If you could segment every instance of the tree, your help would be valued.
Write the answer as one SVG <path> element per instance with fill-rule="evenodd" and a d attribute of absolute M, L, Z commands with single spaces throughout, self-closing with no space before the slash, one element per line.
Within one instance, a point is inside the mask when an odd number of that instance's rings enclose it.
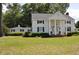
<path fill-rule="evenodd" d="M 0 37 L 4 36 L 3 35 L 3 31 L 2 20 L 2 3 L 0 3 Z"/>
<path fill-rule="evenodd" d="M 27 4 L 27 3 L 23 5 L 22 6 L 22 13 L 23 15 L 22 20 L 24 20 L 24 22 L 22 22 L 26 25 L 24 26 L 31 26 L 31 18 L 30 20 L 31 16 L 29 19 L 30 8 L 32 8 L 32 13 L 52 13 L 52 14 L 58 11 L 59 11 L 64 14 L 69 6 L 69 3 L 33 3 Z"/>
<path fill-rule="evenodd" d="M 51 13 L 52 14 L 58 11 L 59 11 L 64 14 L 69 6 L 69 3 L 27 3 L 22 5 L 17 3 L 12 3 L 14 4 L 8 4 L 8 8 L 7 6 L 8 9 L 4 15 L 3 18 L 5 19 L 3 20 L 6 26 L 10 27 L 14 27 L 18 25 L 19 24 L 23 27 L 28 27 L 26 26 L 31 27 L 31 23 L 32 25 L 31 20 L 31 13 Z"/>
<path fill-rule="evenodd" d="M 79 29 L 79 21 L 77 21 L 75 25 L 77 29 L 78 27 Z"/>
<path fill-rule="evenodd" d="M 13 27 L 18 26 L 16 25 L 21 24 L 21 19 L 22 21 L 21 17 L 22 17 L 20 4 L 14 3 L 12 4 L 8 4 L 7 8 L 9 9 L 5 12 L 5 13 L 3 17 L 5 19 L 3 20 L 6 26 L 10 28 Z"/>

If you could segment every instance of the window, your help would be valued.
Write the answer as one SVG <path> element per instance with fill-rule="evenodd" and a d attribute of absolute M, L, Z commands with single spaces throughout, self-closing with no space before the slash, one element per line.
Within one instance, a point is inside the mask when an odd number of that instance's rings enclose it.
<path fill-rule="evenodd" d="M 67 27 L 67 31 L 71 31 L 71 27 Z"/>
<path fill-rule="evenodd" d="M 43 28 L 43 33 L 44 31 L 44 26 Z"/>
<path fill-rule="evenodd" d="M 37 27 L 37 32 L 44 32 L 44 27 Z"/>
<path fill-rule="evenodd" d="M 37 20 L 37 24 L 41 24 L 40 23 L 44 24 L 44 20 Z"/>
<path fill-rule="evenodd" d="M 67 21 L 68 24 L 71 24 L 71 21 Z"/>
<path fill-rule="evenodd" d="M 15 32 L 15 29 L 11 29 L 11 32 Z"/>
<path fill-rule="evenodd" d="M 39 27 L 37 27 L 37 32 L 39 32 Z"/>
<path fill-rule="evenodd" d="M 20 32 L 24 32 L 24 29 L 20 29 Z"/>
<path fill-rule="evenodd" d="M 33 29 L 28 29 L 28 32 L 31 32 L 32 30 Z"/>

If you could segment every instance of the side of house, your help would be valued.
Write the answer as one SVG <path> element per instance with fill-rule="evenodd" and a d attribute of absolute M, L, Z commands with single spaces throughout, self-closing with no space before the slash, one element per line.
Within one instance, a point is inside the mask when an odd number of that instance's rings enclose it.
<path fill-rule="evenodd" d="M 10 32 L 27 32 L 31 31 L 31 28 L 29 27 L 21 27 L 20 25 L 16 26 L 18 27 L 10 28 Z"/>

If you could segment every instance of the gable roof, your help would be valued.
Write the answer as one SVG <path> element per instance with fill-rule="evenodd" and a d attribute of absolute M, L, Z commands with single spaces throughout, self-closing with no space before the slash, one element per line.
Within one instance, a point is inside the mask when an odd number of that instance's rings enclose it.
<path fill-rule="evenodd" d="M 50 19 L 48 18 L 52 16 L 52 14 L 48 14 L 40 13 L 34 13 L 36 14 L 33 13 L 32 15 L 32 19 Z"/>
<path fill-rule="evenodd" d="M 57 12 L 53 14 L 49 14 L 39 13 L 32 14 L 32 19 L 38 19 L 36 20 L 41 19 L 48 19 L 46 20 L 50 19 L 49 20 L 53 19 L 64 20 L 68 19 L 73 20 L 75 20 L 73 18 L 67 15 L 62 14 L 60 11 Z"/>

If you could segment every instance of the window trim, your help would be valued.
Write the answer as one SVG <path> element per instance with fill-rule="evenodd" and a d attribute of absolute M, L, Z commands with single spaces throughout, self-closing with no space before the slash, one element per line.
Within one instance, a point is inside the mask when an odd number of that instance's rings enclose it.
<path fill-rule="evenodd" d="M 37 20 L 37 24 L 44 24 L 44 20 Z"/>
<path fill-rule="evenodd" d="M 11 32 L 15 32 L 15 29 L 11 29 Z"/>
<path fill-rule="evenodd" d="M 68 21 L 65 23 L 70 24 L 71 24 L 71 21 Z"/>
<path fill-rule="evenodd" d="M 24 32 L 24 29 L 20 29 L 20 32 Z"/>
<path fill-rule="evenodd" d="M 67 27 L 67 31 L 71 31 L 71 27 Z"/>
<path fill-rule="evenodd" d="M 45 32 L 45 27 L 37 27 L 37 32 Z"/>

